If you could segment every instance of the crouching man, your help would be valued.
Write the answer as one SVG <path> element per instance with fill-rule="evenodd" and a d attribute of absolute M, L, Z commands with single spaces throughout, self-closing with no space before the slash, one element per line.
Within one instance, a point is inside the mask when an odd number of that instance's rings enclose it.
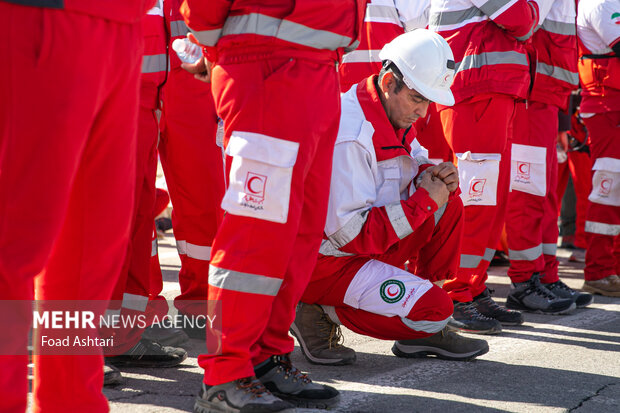
<path fill-rule="evenodd" d="M 424 116 L 431 100 L 448 106 L 455 103 L 450 89 L 455 65 L 451 49 L 442 37 L 430 31 L 419 29 L 399 36 L 381 50 L 382 70 L 353 87 L 341 97 L 342 111 L 334 154 L 327 220 L 318 262 L 300 303 L 291 330 L 300 343 L 303 352 L 310 362 L 318 364 L 351 364 L 355 359 L 355 351 L 339 344 L 341 324 L 358 333 L 385 340 L 397 340 L 391 351 L 399 357 L 420 357 L 430 354 L 452 360 L 470 360 L 489 351 L 486 341 L 461 337 L 445 328 L 453 310 L 452 300 L 436 283 L 454 275 L 457 270 L 463 222 L 463 205 L 458 194 L 458 171 L 452 163 L 432 164 L 427 158 L 427 151 L 417 143 L 412 123 Z"/>

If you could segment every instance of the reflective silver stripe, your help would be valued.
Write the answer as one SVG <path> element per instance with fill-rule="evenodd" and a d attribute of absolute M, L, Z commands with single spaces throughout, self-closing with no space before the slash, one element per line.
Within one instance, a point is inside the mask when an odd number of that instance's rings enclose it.
<path fill-rule="evenodd" d="M 347 244 L 355 238 L 360 233 L 363 226 L 366 221 L 369 211 L 370 210 L 365 210 L 355 214 L 344 226 L 335 233 L 328 237 L 331 242 L 336 248 L 340 248 Z"/>
<path fill-rule="evenodd" d="M 207 46 L 215 46 L 217 43 L 222 33 L 222 29 L 218 29 L 199 31 L 192 30 L 191 28 L 188 28 L 191 33 L 193 33 L 196 38 L 202 45 Z"/>
<path fill-rule="evenodd" d="M 444 320 L 438 321 L 430 321 L 426 320 L 414 321 L 409 319 L 405 317 L 401 317 L 401 321 L 409 328 L 415 331 L 421 331 L 429 333 L 436 333 L 442 330 L 447 324 L 450 318 L 450 316 Z"/>
<path fill-rule="evenodd" d="M 359 63 L 376 62 L 380 62 L 379 54 L 380 50 L 356 50 L 349 53 L 346 53 L 343 57 L 343 63 Z"/>
<path fill-rule="evenodd" d="M 533 261 L 540 257 L 543 252 L 543 248 L 542 243 L 536 246 L 528 249 L 522 250 L 513 250 L 509 249 L 509 256 L 510 260 L 516 260 Z"/>
<path fill-rule="evenodd" d="M 437 226 L 447 207 L 447 203 L 440 207 L 434 214 L 434 218 L 435 226 Z"/>
<path fill-rule="evenodd" d="M 478 7 L 483 13 L 492 18 L 499 11 L 514 0 L 490 0 Z"/>
<path fill-rule="evenodd" d="M 400 202 L 391 204 L 387 205 L 386 204 L 385 208 L 388 218 L 396 234 L 401 240 L 412 233 L 414 232 L 409 222 L 406 217 L 405 213 L 402 206 Z"/>
<path fill-rule="evenodd" d="M 211 257 L 211 246 L 202 246 L 195 244 L 190 243 L 184 240 L 177 240 L 176 242 L 178 253 L 181 255 L 186 255 L 191 258 L 206 261 L 210 261 Z"/>
<path fill-rule="evenodd" d="M 143 312 L 145 311 L 148 303 L 148 297 L 128 293 L 124 293 L 122 300 L 122 307 L 128 309 Z"/>
<path fill-rule="evenodd" d="M 480 68 L 487 65 L 512 64 L 517 64 L 529 67 L 527 58 L 524 54 L 514 51 L 507 51 L 505 52 L 493 52 L 483 53 L 476 55 L 469 55 L 464 57 L 463 61 L 456 64 L 456 72 L 458 72 L 469 69 Z"/>
<path fill-rule="evenodd" d="M 524 41 L 528 39 L 532 36 L 535 31 L 537 27 L 535 26 L 533 26 L 526 35 L 522 36 L 515 37 L 516 39 L 520 41 Z"/>
<path fill-rule="evenodd" d="M 390 6 L 382 5 L 368 4 L 366 9 L 366 13 L 364 21 L 369 22 L 392 23 L 397 25 L 402 26 L 398 13 L 394 7 Z"/>
<path fill-rule="evenodd" d="M 585 231 L 591 233 L 603 235 L 607 235 L 614 236 L 620 234 L 620 225 L 607 224 L 603 223 L 590 221 L 586 221 L 585 226 Z"/>
<path fill-rule="evenodd" d="M 144 55 L 142 63 L 142 73 L 155 73 L 165 71 L 167 66 L 167 58 L 166 54 L 159 54 L 157 55 Z"/>
<path fill-rule="evenodd" d="M 321 49 L 335 50 L 339 48 L 348 46 L 354 40 L 350 37 L 341 35 L 332 32 L 310 28 L 310 27 L 283 19 L 279 19 L 257 13 L 234 16 L 229 17 L 226 21 L 221 36 L 241 34 L 254 34 L 273 37 L 296 44 Z"/>
<path fill-rule="evenodd" d="M 429 18 L 429 26 L 441 26 L 452 25 L 460 23 L 466 21 L 475 17 L 481 17 L 485 14 L 479 9 L 475 7 L 470 7 L 472 8 L 461 10 L 444 12 L 436 13 L 431 14 Z"/>
<path fill-rule="evenodd" d="M 495 254 L 496 250 L 494 249 L 487 248 L 482 259 L 490 262 L 493 258 Z"/>
<path fill-rule="evenodd" d="M 558 67 L 539 62 L 538 61 L 536 69 L 537 73 L 543 74 L 551 77 L 568 83 L 572 85 L 579 85 L 579 76 L 577 72 L 572 72 L 568 70 Z"/>
<path fill-rule="evenodd" d="M 340 251 L 334 247 L 330 240 L 324 240 L 326 239 L 322 240 L 320 248 L 319 253 L 328 256 L 340 257 L 347 256 L 351 256 L 355 254 Z"/>
<path fill-rule="evenodd" d="M 557 244 L 551 243 L 543 243 L 542 246 L 542 251 L 544 255 L 551 255 L 555 256 L 557 252 Z"/>
<path fill-rule="evenodd" d="M 158 245 L 157 238 L 156 238 L 152 240 L 151 257 L 157 256 L 158 252 Z"/>
<path fill-rule="evenodd" d="M 241 292 L 273 296 L 277 295 L 282 283 L 282 279 L 253 274 L 234 271 L 220 268 L 210 265 L 208 281 L 209 285 L 222 289 Z"/>
<path fill-rule="evenodd" d="M 460 259 L 460 263 L 459 268 L 477 268 L 482 258 L 481 256 L 473 255 L 461 254 Z"/>
<path fill-rule="evenodd" d="M 569 23 L 547 20 L 545 20 L 542 25 L 542 28 L 546 31 L 557 34 L 570 36 L 571 35 L 576 35 L 576 23 Z"/>
<path fill-rule="evenodd" d="M 189 29 L 183 20 L 177 20 L 175 21 L 171 21 L 170 26 L 171 37 L 182 36 L 186 36 L 189 31 Z"/>

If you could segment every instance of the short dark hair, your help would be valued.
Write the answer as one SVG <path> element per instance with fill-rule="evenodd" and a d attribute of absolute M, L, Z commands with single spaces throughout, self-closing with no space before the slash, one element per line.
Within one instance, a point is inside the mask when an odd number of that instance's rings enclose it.
<path fill-rule="evenodd" d="M 403 82 L 402 74 L 395 64 L 391 60 L 386 60 L 382 62 L 382 67 L 379 73 L 378 78 L 379 76 L 379 83 L 387 72 L 392 73 L 395 81 L 395 93 L 398 94 L 402 89 L 405 85 L 404 80 Z"/>

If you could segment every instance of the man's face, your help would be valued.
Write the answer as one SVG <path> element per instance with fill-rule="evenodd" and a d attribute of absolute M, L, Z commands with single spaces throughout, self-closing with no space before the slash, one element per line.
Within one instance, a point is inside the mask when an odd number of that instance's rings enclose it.
<path fill-rule="evenodd" d="M 408 89 L 406 85 L 396 94 L 396 82 L 392 73 L 387 72 L 381 80 L 383 100 L 385 110 L 391 124 L 398 129 L 406 129 L 419 118 L 426 116 L 427 111 L 430 101 L 415 90 Z"/>

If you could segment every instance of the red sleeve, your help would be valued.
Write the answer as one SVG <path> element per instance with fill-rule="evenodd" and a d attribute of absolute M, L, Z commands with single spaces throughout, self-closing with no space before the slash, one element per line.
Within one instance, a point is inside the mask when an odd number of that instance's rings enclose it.
<path fill-rule="evenodd" d="M 221 35 L 221 31 L 231 9 L 232 0 L 212 0 L 208 1 L 200 0 L 184 0 L 180 10 L 184 18 L 185 22 L 202 46 L 208 50 L 216 45 Z"/>
<path fill-rule="evenodd" d="M 534 1 L 519 0 L 498 15 L 489 16 L 493 21 L 507 32 L 519 40 L 525 40 L 531 36 L 538 23 L 539 13 L 538 5 Z"/>
<path fill-rule="evenodd" d="M 425 189 L 419 188 L 410 198 L 400 203 L 406 222 L 393 221 L 395 214 L 388 214 L 387 208 L 398 209 L 391 205 L 383 207 L 373 207 L 367 213 L 365 222 L 359 234 L 351 241 L 339 249 L 340 251 L 364 255 L 383 254 L 392 246 L 405 236 L 410 234 L 422 225 L 438 208 Z"/>

